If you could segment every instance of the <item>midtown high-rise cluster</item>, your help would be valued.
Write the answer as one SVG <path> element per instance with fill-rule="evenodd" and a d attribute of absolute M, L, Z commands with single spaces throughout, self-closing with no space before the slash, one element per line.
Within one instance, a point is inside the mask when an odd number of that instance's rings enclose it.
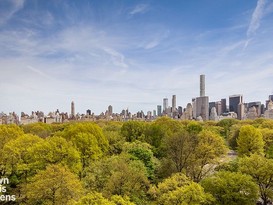
<path fill-rule="evenodd" d="M 20 118 L 15 112 L 7 114 L 0 112 L 0 124 L 27 124 L 36 122 L 53 123 L 58 123 L 77 120 L 82 121 L 110 120 L 122 121 L 131 120 L 152 120 L 162 116 L 167 116 L 171 118 L 183 120 L 193 120 L 204 121 L 209 120 L 218 121 L 227 118 L 233 118 L 241 120 L 248 119 L 255 119 L 261 117 L 273 119 L 273 95 L 269 95 L 269 97 L 263 105 L 260 101 L 254 102 L 244 102 L 242 94 L 234 95 L 230 95 L 228 99 L 228 106 L 225 98 L 215 102 L 209 102 L 209 96 L 206 96 L 205 83 L 205 75 L 200 75 L 200 96 L 193 98 L 190 104 L 189 102 L 184 109 L 180 106 L 177 106 L 177 96 L 172 94 L 171 105 L 170 105 L 167 97 L 163 98 L 162 104 L 157 105 L 156 109 L 145 113 L 142 110 L 133 114 L 127 109 L 122 110 L 120 113 L 114 113 L 112 105 L 109 105 L 106 111 L 96 116 L 89 108 L 85 114 L 76 113 L 76 107 L 74 101 L 71 102 L 71 108 L 70 113 L 65 112 L 61 112 L 57 109 L 56 111 L 48 113 L 47 115 L 40 111 L 33 112 L 29 115 L 22 112 Z"/>

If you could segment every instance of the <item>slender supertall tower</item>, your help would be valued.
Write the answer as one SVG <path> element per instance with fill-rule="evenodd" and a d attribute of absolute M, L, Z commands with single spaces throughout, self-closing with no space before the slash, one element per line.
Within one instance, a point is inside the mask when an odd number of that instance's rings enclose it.
<path fill-rule="evenodd" d="M 173 113 L 176 109 L 176 95 L 173 95 L 172 98 L 172 111 Z"/>
<path fill-rule="evenodd" d="M 195 100 L 195 109 L 194 114 L 196 114 L 196 118 L 200 116 L 202 117 L 202 120 L 209 120 L 209 100 L 208 96 L 205 96 L 205 75 L 200 75 L 200 97 L 197 97 Z"/>
<path fill-rule="evenodd" d="M 165 112 L 165 114 L 168 108 L 168 98 L 164 98 L 163 101 L 163 112 Z"/>
<path fill-rule="evenodd" d="M 204 97 L 205 95 L 205 75 L 201 74 L 203 75 L 200 75 L 200 97 Z"/>
<path fill-rule="evenodd" d="M 73 100 L 71 103 L 71 118 L 74 118 L 75 116 L 75 105 Z"/>

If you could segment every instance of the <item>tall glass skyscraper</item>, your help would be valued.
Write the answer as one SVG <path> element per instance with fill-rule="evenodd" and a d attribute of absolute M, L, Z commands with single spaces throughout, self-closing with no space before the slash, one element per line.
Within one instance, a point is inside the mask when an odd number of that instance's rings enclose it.
<path fill-rule="evenodd" d="M 229 96 L 229 111 L 231 112 L 235 112 L 238 116 L 238 105 L 243 102 L 243 96 L 241 95 L 231 95 L 233 96 Z"/>

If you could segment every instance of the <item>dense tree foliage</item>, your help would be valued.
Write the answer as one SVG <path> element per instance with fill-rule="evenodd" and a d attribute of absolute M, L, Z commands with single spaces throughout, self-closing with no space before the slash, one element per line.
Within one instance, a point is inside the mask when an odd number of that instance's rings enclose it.
<path fill-rule="evenodd" d="M 237 140 L 239 136 L 240 128 L 243 126 L 239 124 L 235 124 L 231 126 L 230 129 L 229 133 L 227 137 L 227 142 L 230 148 L 234 150 L 237 150 L 238 145 L 237 144 Z"/>
<path fill-rule="evenodd" d="M 156 160 L 151 149 L 151 145 L 147 144 L 148 143 L 143 143 L 139 141 L 136 141 L 132 143 L 125 143 L 124 146 L 124 152 L 128 153 L 130 155 L 130 159 L 135 160 L 140 160 L 144 165 L 145 166 L 148 178 L 152 180 L 155 178 L 154 174 L 156 166 Z"/>
<path fill-rule="evenodd" d="M 200 122 L 185 120 L 175 120 L 164 116 L 151 122 L 137 121 L 117 122 L 111 121 L 83 122 L 74 122 L 59 124 L 51 124 L 35 123 L 21 126 L 11 125 L 0 125 L 0 175 L 10 180 L 5 194 L 16 194 L 16 201 L 12 204 L 34 204 L 83 205 L 87 204 L 132 205 L 160 204 L 165 205 L 175 204 L 184 205 L 192 204 L 196 205 L 231 204 L 254 205 L 258 199 L 265 205 L 273 201 L 273 121 L 265 119 L 248 120 L 240 121 L 232 119 L 226 119 L 219 122 L 208 121 Z"/>
<path fill-rule="evenodd" d="M 51 135 L 52 131 L 52 127 L 54 127 L 49 125 L 50 124 L 44 124 L 46 123 L 38 122 L 40 123 L 35 123 L 24 125 L 22 127 L 25 133 L 28 133 L 38 135 L 40 137 L 45 138 Z"/>
<path fill-rule="evenodd" d="M 33 170 L 36 170 L 34 166 L 35 160 L 33 160 L 34 155 L 33 154 L 33 146 L 39 143 L 43 143 L 44 140 L 40 138 L 37 136 L 29 134 L 23 134 L 17 138 L 6 143 L 1 153 L 1 160 L 5 167 L 4 173 L 7 175 L 20 175 L 25 174 L 26 176 L 30 174 L 30 172 L 36 172 Z"/>
<path fill-rule="evenodd" d="M 219 126 L 223 128 L 224 129 L 222 133 L 222 134 L 226 139 L 229 135 L 229 134 L 231 126 L 238 123 L 238 120 L 234 119 L 224 119 L 220 121 L 216 124 Z"/>
<path fill-rule="evenodd" d="M 259 186 L 260 196 L 263 199 L 264 205 L 267 205 L 267 203 L 273 200 L 273 159 L 268 159 L 260 155 L 254 154 L 249 157 L 245 157 L 240 160 L 239 163 L 240 171 L 243 173 L 250 175 L 258 185 Z"/>
<path fill-rule="evenodd" d="M 32 161 L 35 166 L 36 169 L 43 169 L 49 164 L 61 164 L 68 167 L 71 171 L 77 174 L 81 172 L 82 166 L 81 168 L 80 154 L 72 144 L 72 142 L 67 142 L 64 138 L 56 136 L 45 139 L 42 142 L 34 144 L 30 152 L 32 156 Z"/>
<path fill-rule="evenodd" d="M 0 151 L 8 141 L 15 139 L 20 136 L 24 134 L 23 130 L 17 126 L 15 125 L 0 125 Z"/>
<path fill-rule="evenodd" d="M 124 136 L 128 142 L 132 142 L 136 140 L 144 140 L 145 127 L 145 123 L 140 121 L 127 121 L 129 122 L 125 122 L 121 128 L 121 132 L 122 136 Z"/>
<path fill-rule="evenodd" d="M 192 179 L 197 182 L 198 182 L 209 173 L 213 170 L 214 166 L 218 163 L 220 157 L 225 154 L 227 149 L 226 148 L 224 141 L 222 137 L 210 131 L 205 130 L 201 132 L 200 132 L 197 137 L 198 141 L 191 163 L 186 173 Z"/>
<path fill-rule="evenodd" d="M 147 169 L 142 161 L 136 159 L 132 159 L 130 155 L 123 153 L 123 154 L 105 159 L 101 159 L 93 164 L 95 166 L 90 166 L 88 172 L 86 176 L 83 180 L 85 183 L 87 190 L 94 191 L 102 192 L 105 196 L 109 197 L 113 195 L 128 196 L 135 202 L 138 204 L 145 204 L 147 199 L 146 193 L 149 187 L 149 183 Z"/>
<path fill-rule="evenodd" d="M 68 204 L 72 200 L 78 200 L 83 193 L 83 189 L 81 184 L 77 176 L 73 174 L 68 170 L 64 167 L 59 165 L 48 165 L 45 170 L 41 171 L 31 179 L 31 183 L 27 186 L 25 191 L 27 204 L 29 205 L 33 204 L 42 204 L 59 205 L 63 205 Z"/>
<path fill-rule="evenodd" d="M 64 129 L 61 133 L 57 133 L 57 135 L 59 135 L 63 137 L 67 140 L 73 143 L 73 144 L 79 152 L 81 157 L 81 162 L 84 170 L 92 161 L 93 160 L 97 159 L 107 153 L 109 147 L 109 143 L 107 139 L 103 134 L 102 130 L 98 125 L 91 123 L 74 123 L 76 124 L 72 124 Z"/>
<path fill-rule="evenodd" d="M 262 132 L 263 140 L 265 144 L 264 150 L 267 157 L 272 158 L 273 158 L 273 129 L 265 128 L 261 128 L 263 129 L 260 129 L 261 134 Z"/>
<path fill-rule="evenodd" d="M 159 183 L 157 187 L 152 187 L 149 191 L 149 192 L 156 201 L 156 204 L 163 205 L 167 205 L 171 204 L 176 205 L 184 205 L 207 204 L 213 201 L 214 201 L 212 195 L 205 193 L 203 188 L 198 184 L 188 179 L 184 174 L 180 173 L 177 173 L 164 180 L 163 182 Z"/>
<path fill-rule="evenodd" d="M 223 155 L 226 151 L 226 147 L 223 138 L 215 133 L 211 131 L 207 130 L 200 131 L 200 128 L 194 127 L 198 129 L 190 129 L 190 131 L 183 129 L 179 132 L 167 138 L 167 151 L 169 159 L 172 161 L 176 168 L 176 172 L 184 172 L 192 179 L 197 182 L 201 180 L 214 166 L 218 158 Z"/>
<path fill-rule="evenodd" d="M 237 140 L 238 150 L 238 154 L 241 156 L 245 156 L 243 155 L 249 156 L 252 154 L 256 153 L 259 154 L 263 154 L 264 150 L 263 151 L 264 145 L 263 136 L 259 130 L 251 125 L 245 125 L 240 128 L 239 135 Z"/>
<path fill-rule="evenodd" d="M 258 187 L 252 180 L 251 176 L 239 173 L 231 172 L 219 172 L 214 175 L 205 179 L 201 183 L 205 190 L 210 193 L 214 196 L 215 200 L 214 204 L 217 205 L 254 205 L 258 198 Z"/>

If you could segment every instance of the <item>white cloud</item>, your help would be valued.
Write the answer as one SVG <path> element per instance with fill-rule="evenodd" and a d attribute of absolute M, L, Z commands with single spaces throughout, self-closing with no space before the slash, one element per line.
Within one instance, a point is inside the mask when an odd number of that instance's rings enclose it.
<path fill-rule="evenodd" d="M 156 47 L 158 44 L 159 46 L 160 40 L 158 39 L 154 39 L 154 40 L 150 42 L 146 45 L 145 46 L 144 48 L 146 49 L 150 49 Z"/>
<path fill-rule="evenodd" d="M 169 30 L 164 30 L 166 31 L 162 31 L 156 34 L 157 33 L 153 33 L 151 38 L 152 38 L 152 40 L 148 42 L 148 43 L 143 46 L 145 50 L 146 49 L 151 49 L 156 47 L 165 39 L 169 36 L 170 32 Z"/>
<path fill-rule="evenodd" d="M 128 66 L 125 62 L 125 58 L 124 55 L 115 50 L 111 48 L 104 48 L 103 50 L 112 57 L 111 58 L 111 59 L 114 65 L 125 68 L 129 67 Z"/>
<path fill-rule="evenodd" d="M 149 6 L 146 4 L 138 4 L 140 5 L 136 5 L 133 9 L 133 10 L 129 12 L 129 14 L 134 15 L 140 13 L 145 13 L 149 10 Z"/>
<path fill-rule="evenodd" d="M 0 9 L 0 25 L 1 25 L 5 24 L 8 20 L 12 18 L 14 14 L 23 8 L 25 0 L 2 0 L 1 4 L 8 4 L 8 6 L 4 7 L 6 9 Z"/>
<path fill-rule="evenodd" d="M 247 36 L 250 36 L 255 33 L 258 28 L 259 28 L 261 19 L 262 19 L 264 15 L 264 11 L 266 3 L 266 0 L 258 0 L 257 3 L 257 5 L 253 13 L 252 14 L 251 20 L 247 31 Z"/>
<path fill-rule="evenodd" d="M 42 72 L 42 71 L 38 69 L 33 67 L 33 66 L 28 65 L 27 68 L 36 74 L 45 78 L 46 79 L 53 79 L 53 78 L 44 72 Z"/>

